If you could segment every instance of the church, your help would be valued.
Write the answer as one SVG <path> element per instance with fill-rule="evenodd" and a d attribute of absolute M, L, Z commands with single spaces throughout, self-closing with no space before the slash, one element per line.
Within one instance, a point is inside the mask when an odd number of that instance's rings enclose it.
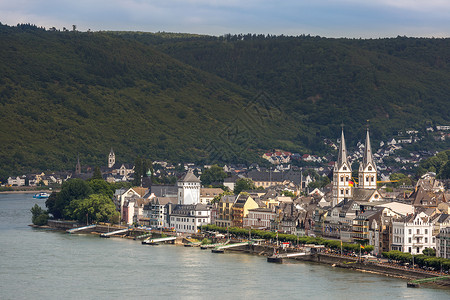
<path fill-rule="evenodd" d="M 352 178 L 352 173 L 351 164 L 348 160 L 348 157 L 343 127 L 342 130 L 338 158 L 338 159 L 334 166 L 333 173 L 332 202 L 332 208 L 345 200 L 369 201 L 369 202 L 381 200 L 381 196 L 377 190 L 377 168 L 373 157 L 370 139 L 369 128 L 367 128 L 365 146 L 363 158 L 358 171 L 358 182 L 356 183 Z"/>

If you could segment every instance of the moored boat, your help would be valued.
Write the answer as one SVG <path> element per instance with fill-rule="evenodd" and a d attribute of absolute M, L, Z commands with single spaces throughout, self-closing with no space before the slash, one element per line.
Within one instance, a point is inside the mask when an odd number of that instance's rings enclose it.
<path fill-rule="evenodd" d="M 41 199 L 47 198 L 51 195 L 45 192 L 41 192 L 36 194 L 32 197 L 34 198 L 39 199 Z"/>

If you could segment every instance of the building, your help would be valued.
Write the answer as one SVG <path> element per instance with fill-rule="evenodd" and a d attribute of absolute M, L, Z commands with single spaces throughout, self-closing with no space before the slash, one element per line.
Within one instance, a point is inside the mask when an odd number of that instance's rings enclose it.
<path fill-rule="evenodd" d="M 248 214 L 243 220 L 243 227 L 248 228 L 266 229 L 270 229 L 273 222 L 275 220 L 276 214 L 272 209 L 268 208 L 254 208 L 256 209 L 252 209 L 248 210 Z"/>
<path fill-rule="evenodd" d="M 442 228 L 436 238 L 436 256 L 439 257 L 450 259 L 450 227 L 445 227 L 447 228 Z"/>
<path fill-rule="evenodd" d="M 201 188 L 200 191 L 200 203 L 205 204 L 210 204 L 214 197 L 218 196 L 222 193 L 225 192 L 220 188 Z"/>
<path fill-rule="evenodd" d="M 414 254 L 421 254 L 425 248 L 436 248 L 436 241 L 434 236 L 432 236 L 433 228 L 433 223 L 431 222 L 431 218 L 422 212 L 417 214 L 409 215 L 399 220 L 392 223 L 392 233 L 391 250 L 397 250 Z"/>
<path fill-rule="evenodd" d="M 338 159 L 334 166 L 333 173 L 333 188 L 332 195 L 333 199 L 332 202 L 332 206 L 335 206 L 346 198 L 352 198 L 353 184 L 351 180 L 351 166 L 347 158 L 347 153 L 344 134 L 343 127 L 342 129 L 338 158 Z"/>
<path fill-rule="evenodd" d="M 215 221 L 215 225 L 222 227 L 231 227 L 232 225 L 232 209 L 237 197 L 233 195 L 223 195 L 217 205 L 217 217 Z"/>
<path fill-rule="evenodd" d="M 24 186 L 25 184 L 25 176 L 20 176 L 22 177 L 16 176 L 18 177 L 9 177 L 7 181 L 9 186 Z"/>
<path fill-rule="evenodd" d="M 358 187 L 364 189 L 368 189 L 375 190 L 377 187 L 377 169 L 373 158 L 370 140 L 369 129 L 367 127 L 365 146 L 363 160 L 360 165 L 358 174 L 359 178 Z"/>
<path fill-rule="evenodd" d="M 200 226 L 210 224 L 210 208 L 203 204 L 190 204 L 188 205 L 176 205 L 171 211 L 169 217 L 170 223 L 170 227 L 173 227 L 177 232 L 188 233 L 194 233 L 198 232 Z"/>
<path fill-rule="evenodd" d="M 246 193 L 241 193 L 237 198 L 231 210 L 232 210 L 232 226 L 235 227 L 243 227 L 243 222 L 244 218 L 248 215 L 248 211 L 251 209 L 259 208 L 259 204 L 250 196 Z"/>
<path fill-rule="evenodd" d="M 144 206 L 144 217 L 149 219 L 149 226 L 159 228 L 168 227 L 169 221 L 167 218 L 169 214 L 168 212 L 168 208 L 167 204 L 169 203 L 176 204 L 178 200 L 177 197 L 155 197 L 150 200 L 150 202 Z"/>
<path fill-rule="evenodd" d="M 187 205 L 195 205 L 200 203 L 200 194 L 201 182 L 199 178 L 195 176 L 195 175 L 190 168 L 187 173 L 180 179 L 179 179 L 177 183 L 178 189 L 178 204 Z"/>

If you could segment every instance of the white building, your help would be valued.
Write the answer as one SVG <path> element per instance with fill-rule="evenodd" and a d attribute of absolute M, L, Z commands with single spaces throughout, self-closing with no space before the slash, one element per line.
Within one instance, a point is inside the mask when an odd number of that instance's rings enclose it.
<path fill-rule="evenodd" d="M 194 233 L 198 232 L 200 226 L 210 224 L 211 220 L 211 211 L 209 207 L 203 204 L 196 204 L 194 205 L 176 205 L 170 213 L 169 217 L 170 223 L 170 227 L 174 227 L 177 232 L 188 233 Z"/>
<path fill-rule="evenodd" d="M 11 186 L 24 186 L 25 184 L 25 176 L 20 177 L 18 176 L 14 178 L 13 177 L 9 177 L 8 180 L 8 185 Z"/>
<path fill-rule="evenodd" d="M 201 182 L 199 178 L 195 176 L 191 169 L 177 182 L 178 190 L 178 204 L 187 205 L 194 205 L 200 203 L 200 192 Z"/>
<path fill-rule="evenodd" d="M 450 227 L 446 227 L 441 229 L 436 239 L 436 256 L 445 258 L 450 259 Z"/>
<path fill-rule="evenodd" d="M 414 254 L 421 254 L 425 248 L 436 248 L 436 242 L 435 238 L 432 234 L 433 230 L 433 224 L 429 216 L 428 216 L 422 212 L 414 215 L 410 215 L 392 223 L 392 237 L 391 250 L 397 250 Z"/>

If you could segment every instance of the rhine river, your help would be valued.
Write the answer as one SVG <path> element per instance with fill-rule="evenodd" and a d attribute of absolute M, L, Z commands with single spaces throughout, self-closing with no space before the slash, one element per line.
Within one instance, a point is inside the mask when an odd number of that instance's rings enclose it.
<path fill-rule="evenodd" d="M 136 241 L 118 238 L 102 239 L 97 236 L 72 234 L 32 228 L 27 225 L 31 223 L 30 208 L 36 203 L 44 206 L 45 200 L 33 199 L 31 194 L 0 194 L 0 299 L 178 299 L 365 299 L 450 299 L 450 290 L 426 288 L 413 289 L 405 287 L 407 281 L 373 274 L 356 272 L 312 263 L 303 263 L 273 264 L 267 263 L 265 257 L 234 253 L 214 254 L 207 250 L 169 245 L 145 246 Z"/>

